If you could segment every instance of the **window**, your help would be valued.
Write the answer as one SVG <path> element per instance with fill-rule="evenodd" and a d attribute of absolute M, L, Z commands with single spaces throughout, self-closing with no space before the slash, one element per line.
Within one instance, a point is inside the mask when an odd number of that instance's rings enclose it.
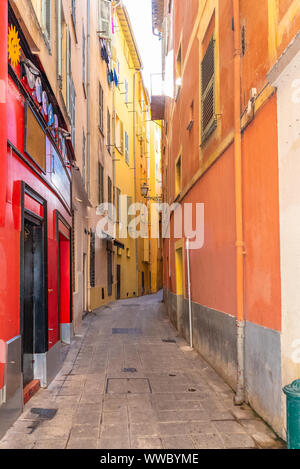
<path fill-rule="evenodd" d="M 112 27 L 112 4 L 111 0 L 98 0 L 99 4 L 99 28 L 98 33 L 101 38 L 107 39 L 111 39 Z"/>
<path fill-rule="evenodd" d="M 82 174 L 83 184 L 85 187 L 86 181 L 86 139 L 84 129 L 83 132 L 83 136 L 82 153 Z"/>
<path fill-rule="evenodd" d="M 129 101 L 129 89 L 128 82 L 125 78 L 125 104 L 127 105 Z"/>
<path fill-rule="evenodd" d="M 110 154 L 111 152 L 111 116 L 108 108 L 107 111 L 107 147 Z"/>
<path fill-rule="evenodd" d="M 117 188 L 116 191 L 116 212 L 117 222 L 119 223 L 121 219 L 121 202 L 120 197 L 121 199 L 121 193 L 120 189 Z"/>
<path fill-rule="evenodd" d="M 125 134 L 125 159 L 127 164 L 129 164 L 129 137 L 126 131 Z"/>
<path fill-rule="evenodd" d="M 99 84 L 99 126 L 100 130 L 102 133 L 103 135 L 104 125 L 104 102 L 103 89 L 100 83 Z"/>
<path fill-rule="evenodd" d="M 108 214 L 109 218 L 112 218 L 112 181 L 110 177 L 108 177 L 108 204 L 110 204 L 109 207 Z"/>
<path fill-rule="evenodd" d="M 213 36 L 205 53 L 203 60 L 201 64 L 201 77 L 202 83 L 201 88 L 202 120 L 201 118 L 202 134 L 202 143 L 204 143 L 209 137 L 216 128 L 217 125 L 215 111 L 215 41 Z"/>
<path fill-rule="evenodd" d="M 70 80 L 70 104 L 71 108 L 70 109 L 71 129 L 71 139 L 74 149 L 75 149 L 76 126 L 76 94 L 73 79 L 71 75 Z"/>
<path fill-rule="evenodd" d="M 124 153 L 124 127 L 123 122 L 118 118 L 120 117 L 116 116 L 116 147 L 118 151 L 122 154 Z"/>
<path fill-rule="evenodd" d="M 66 68 L 67 86 L 66 88 L 67 110 L 70 116 L 71 104 L 71 93 L 70 95 L 71 87 L 71 42 L 70 33 L 68 30 L 66 38 Z"/>
<path fill-rule="evenodd" d="M 85 93 L 86 91 L 86 38 L 85 34 L 84 25 L 82 27 L 82 67 L 82 71 L 83 75 L 82 77 L 84 89 Z"/>
<path fill-rule="evenodd" d="M 99 193 L 98 195 L 99 205 L 104 203 L 104 169 L 100 162 L 98 165 L 98 183 Z"/>
<path fill-rule="evenodd" d="M 63 31 L 62 10 L 62 0 L 58 0 L 57 13 L 57 38 L 58 36 L 57 44 L 57 73 L 58 79 L 60 83 L 60 90 L 62 87 L 62 73 L 63 75 L 62 68 L 63 70 L 62 63 L 62 53 Z"/>
<path fill-rule="evenodd" d="M 75 30 L 76 28 L 76 0 L 72 0 L 71 5 L 71 13 L 74 26 Z"/>
<path fill-rule="evenodd" d="M 177 197 L 180 195 L 182 187 L 182 159 L 180 155 L 178 159 L 177 159 L 175 171 L 175 197 Z"/>
<path fill-rule="evenodd" d="M 52 15 L 52 0 L 42 0 L 42 26 L 43 32 L 46 38 L 49 43 L 51 42 L 51 35 Z"/>
<path fill-rule="evenodd" d="M 93 289 L 95 286 L 95 233 L 91 230 L 90 249 L 90 285 Z"/>
<path fill-rule="evenodd" d="M 176 95 L 175 94 L 176 100 L 178 97 L 181 89 L 182 83 L 182 50 L 180 45 L 176 61 L 176 81 L 175 85 Z"/>

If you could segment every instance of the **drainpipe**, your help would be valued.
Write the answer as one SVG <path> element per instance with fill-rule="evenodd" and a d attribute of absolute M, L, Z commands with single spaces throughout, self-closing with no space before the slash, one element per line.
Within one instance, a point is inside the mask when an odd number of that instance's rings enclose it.
<path fill-rule="evenodd" d="M 187 265 L 187 269 L 188 283 L 188 290 L 189 310 L 189 319 L 190 339 L 190 347 L 193 348 L 193 332 L 192 313 L 192 309 L 191 292 L 191 288 L 190 269 L 190 242 L 188 238 L 186 241 Z"/>
<path fill-rule="evenodd" d="M 87 180 L 88 198 L 90 198 L 90 37 L 91 39 L 90 30 L 90 0 L 87 0 Z M 90 289 L 87 285 L 87 289 L 88 311 L 90 308 Z M 86 265 L 89 266 L 89 260 Z M 88 247 L 88 253 L 90 248 Z M 90 277 L 87 275 L 88 279 Z"/>
<path fill-rule="evenodd" d="M 135 201 L 135 205 L 137 202 L 137 179 L 136 156 L 136 118 L 135 114 L 136 102 L 136 74 L 140 72 L 137 69 L 134 73 L 133 80 L 133 139 L 134 161 L 134 179 Z M 138 240 L 137 237 L 135 241 L 136 255 L 136 284 L 137 298 L 139 295 L 139 270 L 138 247 Z"/>
<path fill-rule="evenodd" d="M 242 188 L 242 151 L 241 128 L 241 60 L 240 37 L 240 0 L 233 0 L 234 30 L 234 116 L 235 138 L 234 149 L 235 155 L 234 159 L 235 167 L 235 194 L 236 216 L 236 298 L 237 320 L 237 390 L 235 400 L 235 405 L 242 405 L 245 398 L 245 380 L 244 357 L 245 335 L 244 298 L 244 256 L 243 219 Z"/>
<path fill-rule="evenodd" d="M 0 3 L 0 35 L 1 39 L 0 46 L 0 119 L 1 123 L 0 130 L 0 170 L 1 174 L 0 195 L 0 226 L 4 226 L 5 216 L 6 190 L 6 182 L 7 172 L 6 168 L 7 162 L 7 112 L 6 105 L 7 83 L 7 51 L 8 21 L 8 4 L 7 0 L 2 0 Z"/>

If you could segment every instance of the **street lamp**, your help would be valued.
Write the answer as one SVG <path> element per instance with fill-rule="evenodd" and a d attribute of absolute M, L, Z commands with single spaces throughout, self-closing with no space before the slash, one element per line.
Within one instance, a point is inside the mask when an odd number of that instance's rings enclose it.
<path fill-rule="evenodd" d="M 148 196 L 149 192 L 149 187 L 146 182 L 145 182 L 141 188 L 141 193 L 142 197 L 148 200 L 156 201 L 157 202 L 161 202 L 161 197 L 158 196 L 154 197 Z"/>
<path fill-rule="evenodd" d="M 149 188 L 147 184 L 145 182 L 141 188 L 141 193 L 142 197 L 147 198 L 148 198 Z"/>

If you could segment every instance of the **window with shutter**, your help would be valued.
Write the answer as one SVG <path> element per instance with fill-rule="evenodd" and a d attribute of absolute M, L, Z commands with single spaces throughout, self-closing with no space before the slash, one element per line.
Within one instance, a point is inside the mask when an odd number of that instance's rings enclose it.
<path fill-rule="evenodd" d="M 216 128 L 217 124 L 215 110 L 215 42 L 214 37 L 212 37 L 202 62 L 201 67 L 201 78 L 202 82 L 201 87 L 202 119 L 201 126 L 202 124 L 202 143 L 204 143 L 209 137 Z"/>
<path fill-rule="evenodd" d="M 75 146 L 76 126 L 76 94 L 73 79 L 71 75 L 70 80 L 70 91 L 71 107 L 70 111 L 71 123 L 71 140 L 74 148 L 75 150 Z"/>
<path fill-rule="evenodd" d="M 110 154 L 111 152 L 111 116 L 109 111 L 107 108 L 107 147 Z"/>
<path fill-rule="evenodd" d="M 58 79 L 60 83 L 60 88 L 62 88 L 62 46 L 63 38 L 62 17 L 62 0 L 58 0 L 57 11 L 57 38 L 58 36 L 57 45 L 57 71 Z"/>
<path fill-rule="evenodd" d="M 82 71 L 83 75 L 82 78 L 83 82 L 84 90 L 86 89 L 86 38 L 85 34 L 84 25 L 82 27 Z"/>
<path fill-rule="evenodd" d="M 125 159 L 127 164 L 129 164 L 129 137 L 127 132 L 125 132 Z"/>
<path fill-rule="evenodd" d="M 116 191 L 116 201 L 117 205 L 116 210 L 117 222 L 120 222 L 121 218 L 121 205 L 120 201 L 121 193 L 120 189 L 117 188 Z"/>
<path fill-rule="evenodd" d="M 43 32 L 46 38 L 49 43 L 51 42 L 51 35 L 52 15 L 52 0 L 42 0 L 42 24 Z"/>
<path fill-rule="evenodd" d="M 99 205 L 104 203 L 104 169 L 100 162 L 98 165 L 98 182 L 99 192 L 98 197 L 99 201 Z"/>
<path fill-rule="evenodd" d="M 86 139 L 84 129 L 83 132 L 83 136 L 82 159 L 82 174 L 83 184 L 85 187 L 86 181 Z"/>
<path fill-rule="evenodd" d="M 100 83 L 99 84 L 99 127 L 102 133 L 103 133 L 104 127 L 104 100 L 103 89 Z"/>
<path fill-rule="evenodd" d="M 129 100 L 129 89 L 128 82 L 125 78 L 125 103 L 128 104 Z"/>
<path fill-rule="evenodd" d="M 76 0 L 72 0 L 72 4 L 71 6 L 72 10 L 71 11 L 73 23 L 75 28 L 76 28 Z"/>
<path fill-rule="evenodd" d="M 91 232 L 90 249 L 90 285 L 93 289 L 95 286 L 95 234 L 92 230 Z"/>
<path fill-rule="evenodd" d="M 124 151 L 124 127 L 123 122 L 120 122 L 120 151 L 123 155 Z"/>
<path fill-rule="evenodd" d="M 66 92 L 67 110 L 70 116 L 71 110 L 71 42 L 70 33 L 71 32 L 67 31 L 66 40 L 66 73 L 67 81 Z"/>
<path fill-rule="evenodd" d="M 112 200 L 112 181 L 110 177 L 108 177 L 108 204 L 110 204 L 109 207 L 108 214 L 109 218 L 112 218 L 112 206 L 111 208 Z"/>
<path fill-rule="evenodd" d="M 98 33 L 101 38 L 107 39 L 111 39 L 112 21 L 112 4 L 111 0 L 98 0 L 99 2 L 99 28 Z"/>

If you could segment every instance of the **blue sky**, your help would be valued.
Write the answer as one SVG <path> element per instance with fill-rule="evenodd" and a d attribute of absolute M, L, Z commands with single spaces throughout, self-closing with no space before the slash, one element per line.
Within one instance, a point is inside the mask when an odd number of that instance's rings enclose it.
<path fill-rule="evenodd" d="M 161 43 L 157 37 L 153 36 L 152 31 L 152 0 L 123 0 L 124 5 L 127 7 L 137 43 L 144 67 L 143 75 L 145 84 L 151 94 L 151 74 L 161 72 Z M 153 77 L 153 86 L 155 89 L 155 84 L 160 77 Z"/>

